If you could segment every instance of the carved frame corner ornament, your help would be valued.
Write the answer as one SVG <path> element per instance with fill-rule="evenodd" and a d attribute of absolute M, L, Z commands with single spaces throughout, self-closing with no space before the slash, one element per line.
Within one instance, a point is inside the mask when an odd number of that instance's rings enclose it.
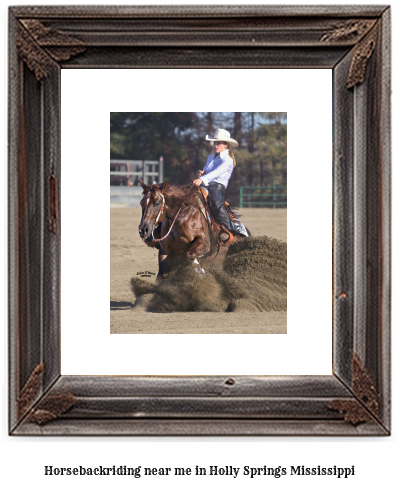
<path fill-rule="evenodd" d="M 44 370 L 44 362 L 35 367 L 33 371 L 23 387 L 20 391 L 18 397 L 18 413 L 20 418 L 25 416 L 26 414 L 31 408 L 33 404 L 38 397 L 40 392 L 41 383 Z"/>
<path fill-rule="evenodd" d="M 328 408 L 339 412 L 343 417 L 345 421 L 354 425 L 372 421 L 380 418 L 380 409 L 379 396 L 372 380 L 366 369 L 362 366 L 360 358 L 356 352 L 353 357 L 352 370 L 352 390 L 356 397 L 354 400 L 340 400 L 332 401 L 328 404 Z"/>
<path fill-rule="evenodd" d="M 354 51 L 346 85 L 349 89 L 364 82 L 366 68 L 368 60 L 371 58 L 377 43 L 377 30 L 378 20 L 363 19 L 359 20 L 353 19 L 333 28 L 321 36 L 320 41 L 327 43 L 355 43 Z"/>
<path fill-rule="evenodd" d="M 36 407 L 34 407 L 27 417 L 27 422 L 39 425 L 43 425 L 56 420 L 67 413 L 76 403 L 77 399 L 74 395 L 66 392 L 62 393 L 51 393 L 45 396 Z"/>
<path fill-rule="evenodd" d="M 356 47 L 353 56 L 349 74 L 347 82 L 347 88 L 352 88 L 358 85 L 363 83 L 365 79 L 365 75 L 367 64 L 373 53 L 376 47 L 378 34 L 377 33 L 377 28 L 374 28 Z"/>
<path fill-rule="evenodd" d="M 321 36 L 321 40 L 327 43 L 342 42 L 358 42 L 368 32 L 374 27 L 377 21 L 373 19 L 352 19 L 354 20 L 347 21 L 343 23 L 338 26 L 334 26 L 332 29 Z"/>
<path fill-rule="evenodd" d="M 78 39 L 51 28 L 45 27 L 42 22 L 36 19 L 25 19 L 20 21 L 18 32 L 17 44 L 19 55 L 27 65 L 29 69 L 33 71 L 37 80 L 39 81 L 48 76 L 49 67 L 52 60 L 57 62 L 66 61 L 75 56 L 85 51 L 85 45 Z"/>
<path fill-rule="evenodd" d="M 240 6 L 229 8 L 214 6 L 33 6 L 9 8 L 9 279 L 9 358 L 10 362 L 9 407 L 10 435 L 357 435 L 390 435 L 390 158 L 390 8 L 385 6 Z M 212 68 L 215 60 L 223 59 L 224 68 L 247 68 L 254 77 L 257 69 L 269 68 L 330 69 L 333 75 L 333 190 L 333 293 L 333 335 L 332 372 L 330 376 L 245 376 L 237 374 L 186 377 L 144 376 L 103 377 L 62 375 L 60 371 L 61 179 L 60 78 L 62 69 L 120 68 Z M 227 20 L 221 33 L 220 18 Z"/>

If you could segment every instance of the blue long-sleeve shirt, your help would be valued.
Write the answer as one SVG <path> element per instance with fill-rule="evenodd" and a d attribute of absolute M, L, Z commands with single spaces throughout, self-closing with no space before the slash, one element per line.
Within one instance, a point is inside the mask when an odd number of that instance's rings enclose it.
<path fill-rule="evenodd" d="M 214 153 L 208 156 L 206 164 L 204 167 L 204 174 L 200 177 L 206 186 L 213 183 L 221 183 L 227 188 L 228 183 L 234 168 L 233 159 L 229 155 L 229 150 L 227 149 L 221 152 L 215 159 Z"/>

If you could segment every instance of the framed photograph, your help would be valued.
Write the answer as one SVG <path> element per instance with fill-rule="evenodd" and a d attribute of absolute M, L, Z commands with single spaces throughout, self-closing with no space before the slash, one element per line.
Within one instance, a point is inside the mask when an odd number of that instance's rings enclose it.
<path fill-rule="evenodd" d="M 229 11 L 217 6 L 42 7 L 10 7 L 9 20 L 9 433 L 13 435 L 390 435 L 390 10 L 387 6 L 230 6 Z M 258 82 L 267 71 L 286 71 L 290 78 L 289 90 L 293 92 L 297 73 L 323 71 L 332 79 L 327 104 L 314 113 L 315 126 L 328 113 L 333 131 L 326 134 L 327 157 L 321 155 L 314 188 L 332 194 L 332 202 L 317 220 L 305 203 L 299 223 L 332 229 L 332 312 L 329 293 L 321 295 L 327 306 L 318 323 L 313 311 L 324 275 L 315 262 L 312 284 L 301 291 L 294 311 L 288 301 L 288 316 L 306 316 L 297 321 L 299 338 L 307 316 L 331 341 L 331 358 L 323 356 L 330 368 L 325 374 L 295 374 L 287 368 L 291 352 L 280 357 L 281 365 L 274 369 L 267 365 L 267 354 L 256 335 L 224 336 L 180 336 L 188 345 L 177 348 L 164 343 L 164 336 L 129 336 L 144 343 L 134 350 L 124 349 L 122 336 L 109 334 L 109 277 L 100 280 L 106 289 L 83 298 L 81 292 L 91 291 L 101 265 L 64 283 L 69 271 L 78 271 L 79 261 L 90 263 L 93 245 L 85 246 L 87 236 L 96 224 L 109 226 L 109 180 L 100 180 L 94 156 L 87 152 L 87 166 L 69 171 L 93 142 L 83 143 L 79 97 L 89 98 L 89 90 L 78 77 L 87 77 L 91 86 L 110 73 L 129 80 L 133 102 L 110 111 L 155 111 L 139 91 L 143 80 L 161 94 L 161 98 L 176 101 L 175 111 L 257 111 L 258 107 L 218 106 L 183 107 L 166 90 L 169 71 L 177 77 L 217 69 L 229 76 L 242 73 Z M 298 347 L 290 328 L 285 336 L 300 359 L 318 358 L 321 349 L 316 333 Z M 96 356 L 104 363 L 113 349 L 119 359 L 140 359 L 133 372 L 106 365 L 100 373 L 92 367 Z M 104 161 L 109 160 L 109 109 L 100 97 L 94 103 L 105 123 L 103 134 L 95 132 L 98 148 L 105 141 Z M 75 362 L 84 361 L 88 368 L 75 374 L 65 363 L 64 348 L 68 344 Z M 69 194 L 84 203 L 79 219 L 69 213 Z M 257 364 L 230 365 L 230 359 L 241 360 L 249 352 Z M 75 134 L 63 116 L 74 107 Z M 288 250 L 303 241 L 299 227 L 299 238 L 289 236 Z M 94 111 L 85 123 L 89 133 L 97 117 Z M 102 316 L 108 322 L 106 335 L 96 320 Z M 288 111 L 288 154 L 290 159 L 291 124 Z M 83 338 L 92 327 L 98 328 L 85 345 Z M 266 106 L 259 95 L 259 109 L 276 110 Z M 151 362 L 156 359 L 166 363 L 163 369 Z M 93 248 L 109 247 L 98 239 Z M 72 301 L 66 299 L 69 290 L 76 293 Z M 319 78 L 310 81 L 316 91 Z M 190 368 L 191 357 L 198 363 Z M 115 80 L 106 89 L 117 87 Z M 219 358 L 219 367 L 210 362 Z M 226 20 L 221 31 L 220 18 Z M 164 105 L 158 111 L 170 111 Z"/>
<path fill-rule="evenodd" d="M 286 334 L 287 327 L 287 112 L 216 111 L 189 111 L 191 93 L 198 94 L 194 105 L 203 107 L 228 101 L 231 106 L 236 106 L 239 98 L 235 90 L 248 71 L 234 70 L 235 84 L 220 84 L 224 96 L 209 98 L 212 83 L 226 75 L 226 70 L 196 70 L 193 83 L 193 70 L 179 69 L 179 84 L 175 84 L 176 70 L 160 70 L 155 75 L 151 70 L 127 71 L 123 74 L 128 88 L 133 82 L 140 93 L 145 94 L 148 80 L 162 81 L 160 94 L 153 94 L 157 87 L 150 89 L 143 105 L 155 106 L 158 111 L 110 112 L 111 150 L 110 203 L 110 261 L 111 333 L 162 334 L 171 333 L 212 334 Z M 256 104 L 256 98 L 265 91 L 259 85 L 267 80 L 268 91 L 276 95 L 278 81 L 286 77 L 287 72 L 270 70 L 259 73 L 259 83 L 244 91 L 246 108 Z M 115 70 L 105 74 L 109 85 L 125 93 L 127 107 L 131 105 L 128 94 L 114 78 Z M 185 104 L 186 112 L 159 111 L 165 104 L 172 106 Z M 331 106 L 325 115 L 331 127 Z M 289 101 L 275 102 L 274 106 L 287 105 Z M 227 142 L 213 140 L 216 134 Z M 331 229 L 327 227 L 327 236 L 331 238 Z M 200 181 L 196 181 L 196 174 L 201 174 Z M 331 94 L 331 82 L 326 90 Z"/>

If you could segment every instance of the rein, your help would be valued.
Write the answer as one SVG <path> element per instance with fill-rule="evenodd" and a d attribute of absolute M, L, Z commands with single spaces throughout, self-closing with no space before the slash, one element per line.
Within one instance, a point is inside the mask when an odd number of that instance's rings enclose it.
<path fill-rule="evenodd" d="M 163 201 L 161 209 L 154 223 L 154 225 L 152 231 L 152 238 L 154 242 L 159 242 L 167 238 L 171 231 L 176 220 L 179 215 L 183 205 L 183 202 L 181 205 L 175 216 L 171 226 L 169 229 L 168 233 L 163 237 L 159 239 L 155 239 L 153 233 L 155 228 L 158 224 L 158 220 L 164 209 L 165 201 L 165 199 L 163 195 L 158 191 L 157 191 L 160 196 L 162 197 Z M 190 187 L 190 188 L 188 192 L 190 192 L 194 184 Z"/>

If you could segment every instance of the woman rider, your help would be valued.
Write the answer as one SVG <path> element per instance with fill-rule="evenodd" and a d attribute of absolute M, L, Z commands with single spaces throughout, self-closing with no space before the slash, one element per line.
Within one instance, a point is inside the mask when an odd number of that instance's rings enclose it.
<path fill-rule="evenodd" d="M 206 136 L 206 141 L 213 141 L 214 153 L 208 156 L 206 164 L 203 170 L 198 170 L 196 174 L 197 179 L 192 182 L 197 186 L 203 185 L 208 188 L 211 208 L 219 224 L 232 233 L 230 218 L 227 211 L 224 207 L 224 197 L 227 186 L 234 167 L 236 165 L 233 153 L 229 149 L 229 147 L 238 147 L 238 142 L 230 137 L 230 133 L 223 129 L 218 129 L 215 133 L 213 138 Z M 229 236 L 226 232 L 221 232 L 220 237 L 223 242 L 228 240 Z"/>

